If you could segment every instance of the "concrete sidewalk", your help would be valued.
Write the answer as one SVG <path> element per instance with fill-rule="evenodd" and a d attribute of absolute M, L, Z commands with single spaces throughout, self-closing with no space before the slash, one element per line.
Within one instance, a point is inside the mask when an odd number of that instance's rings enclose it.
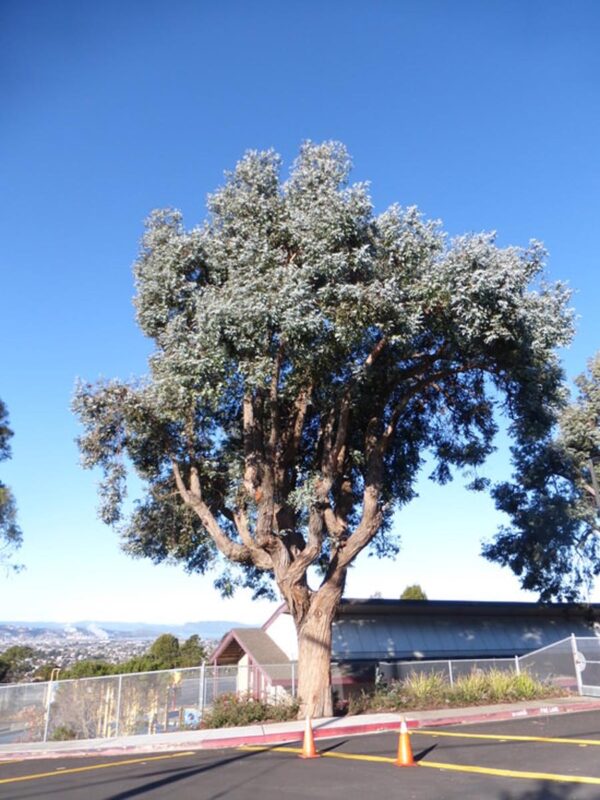
<path fill-rule="evenodd" d="M 244 744 L 265 745 L 301 740 L 304 729 L 304 721 L 292 721 L 283 723 L 255 724 L 247 727 L 213 729 L 99 739 L 40 743 L 23 743 L 0 746 L 0 761 L 63 757 L 113 755 L 233 747 Z M 402 716 L 406 719 L 409 728 L 431 727 L 497 721 L 596 710 L 600 710 L 600 699 L 574 696 L 506 704 L 399 713 L 368 714 L 353 716 L 318 719 L 313 721 L 314 739 L 327 738 L 398 729 Z"/>

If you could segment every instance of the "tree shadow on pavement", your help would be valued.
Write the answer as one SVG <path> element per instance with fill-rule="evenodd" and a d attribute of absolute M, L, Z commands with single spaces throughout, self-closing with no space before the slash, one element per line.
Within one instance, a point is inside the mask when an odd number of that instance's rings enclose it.
<path fill-rule="evenodd" d="M 580 784 L 568 783 L 556 784 L 544 781 L 538 784 L 535 788 L 514 792 L 504 792 L 498 796 L 497 800 L 577 800 L 578 797 L 591 797 L 591 795 L 582 795 L 586 787 Z"/>
<path fill-rule="evenodd" d="M 140 786 L 117 793 L 109 796 L 106 800 L 126 800 L 140 796 L 152 791 L 160 789 L 186 779 L 226 765 L 252 757 L 266 751 L 249 751 L 215 761 L 207 765 L 178 769 L 176 773 L 144 784 Z"/>

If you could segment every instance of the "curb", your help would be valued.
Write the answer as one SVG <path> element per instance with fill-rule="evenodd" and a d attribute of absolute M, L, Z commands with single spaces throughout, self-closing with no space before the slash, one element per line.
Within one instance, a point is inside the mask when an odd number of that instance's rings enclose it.
<path fill-rule="evenodd" d="M 275 745 L 302 740 L 304 728 L 301 724 L 298 729 L 275 733 L 223 736 L 219 738 L 196 739 L 184 741 L 117 747 L 104 747 L 73 750 L 69 749 L 45 751 L 41 750 L 28 750 L 0 753 L 0 764 L 4 761 L 67 758 L 98 757 L 193 750 L 233 748 L 243 745 Z M 504 710 L 470 714 L 441 716 L 428 719 L 406 719 L 407 727 L 413 729 L 475 724 L 496 721 L 508 721 L 516 719 L 600 710 L 600 701 L 554 704 L 546 706 L 535 706 L 520 708 L 516 710 Z M 313 728 L 314 739 L 323 739 L 379 732 L 398 731 L 399 721 L 383 721 L 318 728 Z"/>
<path fill-rule="evenodd" d="M 507 710 L 470 715 L 438 717 L 429 720 L 407 719 L 407 728 L 412 729 L 474 724 L 495 721 L 507 721 L 521 718 L 554 715 L 587 711 L 600 710 L 600 701 L 596 702 L 554 705 L 526 708 L 511 711 Z M 201 749 L 207 749 L 230 746 L 234 747 L 246 744 L 273 744 L 301 740 L 303 735 L 303 727 L 297 730 L 284 733 L 264 734 L 259 736 L 231 737 L 207 740 L 201 743 Z M 390 722 L 386 721 L 325 728 L 313 728 L 314 739 L 336 738 L 340 736 L 390 731 L 399 731 L 399 721 Z M 190 749 L 194 749 L 194 745 L 190 743 Z M 197 745 L 195 749 L 200 749 Z"/>

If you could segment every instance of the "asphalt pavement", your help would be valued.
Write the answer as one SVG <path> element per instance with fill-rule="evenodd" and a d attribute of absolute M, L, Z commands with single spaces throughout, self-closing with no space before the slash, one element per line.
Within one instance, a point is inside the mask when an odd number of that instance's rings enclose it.
<path fill-rule="evenodd" d="M 43 798 L 73 800 L 125 800 L 129 798 L 172 800 L 300 800 L 306 798 L 326 798 L 333 800 L 391 800 L 552 800 L 598 800 L 600 796 L 600 711 L 571 714 L 549 715 L 469 725 L 414 728 L 411 733 L 411 743 L 418 766 L 405 768 L 394 766 L 398 735 L 392 732 L 342 737 L 317 741 L 321 757 L 309 760 L 299 759 L 300 741 L 278 745 L 253 745 L 237 748 L 140 754 L 129 756 L 24 760 L 0 763 L 0 797 L 10 800 L 39 800 Z"/>

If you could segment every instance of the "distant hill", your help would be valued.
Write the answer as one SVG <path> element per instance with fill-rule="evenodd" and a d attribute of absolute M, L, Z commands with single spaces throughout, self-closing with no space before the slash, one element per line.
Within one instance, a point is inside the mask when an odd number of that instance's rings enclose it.
<path fill-rule="evenodd" d="M 68 623 L 50 622 L 40 622 L 0 621 L 0 635 L 3 639 L 10 638 L 19 639 L 25 637 L 33 639 L 51 635 L 58 638 L 73 639 L 77 638 L 106 640 L 111 639 L 146 639 L 151 640 L 164 633 L 170 633 L 180 638 L 186 638 L 195 634 L 206 640 L 219 639 L 233 627 L 251 627 L 246 624 L 234 621 L 206 621 L 190 622 L 180 625 L 128 622 L 86 621 Z"/>

